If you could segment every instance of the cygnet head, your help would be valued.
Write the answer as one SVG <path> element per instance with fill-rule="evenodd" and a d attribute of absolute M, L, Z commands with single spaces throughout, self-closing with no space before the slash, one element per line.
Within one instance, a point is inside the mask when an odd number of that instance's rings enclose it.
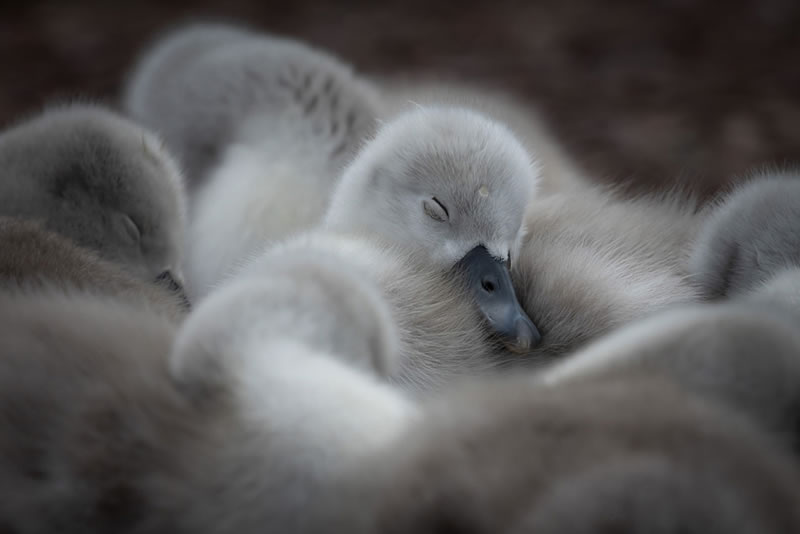
<path fill-rule="evenodd" d="M 754 177 L 744 185 L 737 188 L 715 207 L 701 231 L 690 258 L 690 269 L 707 297 L 727 297 L 745 294 L 758 288 L 772 277 L 784 269 L 800 265 L 800 173 L 778 172 Z"/>
<path fill-rule="evenodd" d="M 155 135 L 132 122 L 99 106 L 76 104 L 51 109 L 0 134 L 0 214 L 41 221 L 48 230 L 56 232 L 120 265 L 132 274 L 147 280 L 160 279 L 170 285 L 180 283 L 178 268 L 184 221 L 185 201 L 181 175 L 177 166 Z"/>
<path fill-rule="evenodd" d="M 393 372 L 398 359 L 399 336 L 387 304 L 377 288 L 365 282 L 366 276 L 347 267 L 334 254 L 323 251 L 307 251 L 306 255 L 268 254 L 260 257 L 252 269 L 215 291 L 196 308 L 186 321 L 177 339 L 171 365 L 180 382 L 199 384 L 201 394 L 219 387 L 228 379 L 215 375 L 214 369 L 221 368 L 218 361 L 268 351 L 270 346 L 280 346 L 285 343 L 300 345 L 317 353 L 339 358 L 368 373 L 384 376 Z"/>
<path fill-rule="evenodd" d="M 518 302 L 511 283 L 509 265 L 516 250 L 525 211 L 538 183 L 538 171 L 530 156 L 507 128 L 475 112 L 456 108 L 422 108 L 402 115 L 385 125 L 345 171 L 331 202 L 324 225 L 331 230 L 373 235 L 386 242 L 422 252 L 443 269 L 459 269 L 465 272 L 477 304 L 492 330 L 503 338 L 510 348 L 525 351 L 538 343 L 541 336 Z"/>

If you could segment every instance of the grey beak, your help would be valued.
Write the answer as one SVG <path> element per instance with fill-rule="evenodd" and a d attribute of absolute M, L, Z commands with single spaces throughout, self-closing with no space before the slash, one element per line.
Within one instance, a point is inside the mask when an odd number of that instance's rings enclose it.
<path fill-rule="evenodd" d="M 484 317 L 493 333 L 497 335 L 512 352 L 523 353 L 537 346 L 541 341 L 541 334 L 518 302 L 512 283 L 509 270 L 502 261 L 492 256 L 484 246 L 479 245 L 466 254 L 457 265 L 466 273 L 468 286 L 481 313 Z"/>
<path fill-rule="evenodd" d="M 183 287 L 181 283 L 176 280 L 171 271 L 167 270 L 156 276 L 155 283 L 161 286 L 174 294 L 186 310 L 191 310 L 191 305 Z"/>

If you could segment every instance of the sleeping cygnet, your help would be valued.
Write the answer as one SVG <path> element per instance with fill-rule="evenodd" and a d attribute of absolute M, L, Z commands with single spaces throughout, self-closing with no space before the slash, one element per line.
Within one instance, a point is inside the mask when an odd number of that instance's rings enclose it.
<path fill-rule="evenodd" d="M 592 340 L 626 324 L 670 307 L 700 300 L 700 292 L 687 267 L 690 247 L 702 219 L 694 200 L 677 192 L 634 197 L 624 196 L 611 188 L 595 185 L 557 144 L 535 112 L 500 91 L 460 84 L 412 80 L 400 83 L 395 80 L 379 80 L 384 103 L 381 112 L 389 116 L 414 106 L 449 105 L 459 104 L 478 111 L 508 126 L 528 151 L 536 156 L 539 186 L 527 209 L 519 249 L 512 257 L 512 278 L 520 302 L 541 333 L 541 342 L 527 352 L 526 360 L 537 365 L 571 353 Z"/>
<path fill-rule="evenodd" d="M 192 183 L 191 215 L 188 235 L 186 269 L 190 295 L 198 300 L 249 256 L 259 251 L 266 243 L 281 239 L 316 225 L 324 213 L 342 169 L 366 139 L 374 133 L 377 98 L 371 86 L 354 75 L 351 68 L 330 55 L 296 41 L 228 26 L 196 25 L 176 29 L 161 39 L 148 51 L 130 79 L 125 106 L 133 117 L 163 133 L 169 146 L 182 156 Z"/>
<path fill-rule="evenodd" d="M 459 103 L 510 126 L 516 136 L 536 158 L 539 188 L 527 208 L 518 250 L 512 257 L 512 277 L 520 302 L 541 333 L 542 341 L 526 352 L 526 360 L 536 365 L 570 353 L 592 340 L 628 323 L 670 307 L 699 300 L 700 294 L 687 269 L 688 252 L 700 221 L 695 203 L 685 195 L 670 193 L 636 197 L 624 197 L 609 188 L 593 185 L 554 141 L 534 112 L 500 92 L 453 84 L 415 81 L 410 82 L 380 81 L 384 99 L 382 112 L 391 116 L 410 107 Z"/>
<path fill-rule="evenodd" d="M 61 234 L 79 246 L 93 250 L 106 260 L 114 262 L 143 280 L 169 277 L 180 283 L 179 267 L 183 237 L 185 196 L 178 168 L 157 137 L 136 124 L 100 106 L 84 104 L 74 104 L 49 109 L 0 133 L 0 215 L 41 222 L 47 230 Z"/>
<path fill-rule="evenodd" d="M 524 210 L 535 189 L 537 174 L 528 155 L 504 127 L 470 110 L 433 108 L 413 110 L 386 124 L 345 171 L 320 229 L 267 249 L 262 258 L 278 255 L 303 255 L 318 248 L 337 252 L 339 261 L 354 268 L 362 264 L 369 279 L 381 288 L 401 333 L 401 365 L 393 379 L 416 392 L 435 389 L 456 378 L 499 369 L 515 357 L 500 348 L 499 340 L 515 352 L 526 352 L 539 342 L 539 333 L 516 299 L 508 267 L 514 252 Z M 258 272 L 261 259 L 256 259 L 234 277 Z"/>

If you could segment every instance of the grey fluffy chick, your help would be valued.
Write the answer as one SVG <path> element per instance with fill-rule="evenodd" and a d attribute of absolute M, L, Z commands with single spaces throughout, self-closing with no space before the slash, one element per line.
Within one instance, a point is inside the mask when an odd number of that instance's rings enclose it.
<path fill-rule="evenodd" d="M 352 490 L 353 507 L 341 507 L 331 513 L 331 531 L 374 533 L 433 533 L 594 534 L 600 532 L 622 532 L 634 534 L 772 534 L 795 532 L 800 528 L 800 475 L 790 457 L 747 419 L 658 379 L 604 379 L 565 384 L 555 389 L 533 385 L 522 376 L 509 380 L 481 383 L 449 395 L 426 410 L 424 418 L 396 441 L 395 448 L 365 463 Z"/>
<path fill-rule="evenodd" d="M 709 214 L 693 250 L 690 265 L 693 275 L 700 285 L 706 297 L 713 298 L 732 296 L 753 290 L 784 268 L 794 266 L 800 266 L 800 177 L 796 172 L 776 172 L 756 173 L 747 183 L 736 188 L 708 210 Z"/>
<path fill-rule="evenodd" d="M 377 98 L 372 88 L 353 73 L 351 68 L 330 55 L 296 41 L 229 26 L 204 24 L 176 28 L 157 40 L 146 52 L 132 74 L 125 94 L 125 107 L 132 116 L 162 133 L 187 167 L 193 192 L 186 267 L 189 291 L 195 301 L 204 296 L 242 262 L 268 244 L 314 226 L 322 218 L 342 170 L 365 139 L 375 131 Z"/>
<path fill-rule="evenodd" d="M 41 290 L 58 290 L 69 293 L 84 292 L 100 295 L 116 296 L 126 301 L 140 301 L 147 304 L 155 311 L 176 320 L 182 320 L 189 308 L 189 304 L 180 286 L 175 281 L 165 277 L 150 281 L 141 280 L 133 276 L 118 265 L 100 258 L 94 251 L 82 248 L 60 235 L 45 229 L 42 223 L 4 217 L 0 217 L 0 287 L 9 292 L 37 292 Z"/>
<path fill-rule="evenodd" d="M 140 278 L 150 280 L 169 272 L 174 279 L 180 280 L 179 263 L 183 236 L 184 198 L 180 172 L 171 157 L 152 133 L 110 111 L 96 105 L 74 104 L 49 109 L 0 133 L 0 215 L 41 221 L 47 229 L 63 235 L 79 245 L 96 251 L 103 258 L 116 263 Z"/>

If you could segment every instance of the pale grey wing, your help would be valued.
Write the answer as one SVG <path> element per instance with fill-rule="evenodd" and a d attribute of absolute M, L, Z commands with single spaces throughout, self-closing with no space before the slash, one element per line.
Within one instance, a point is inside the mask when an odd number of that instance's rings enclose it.
<path fill-rule="evenodd" d="M 183 167 L 189 177 L 194 177 L 200 170 L 209 167 L 214 155 L 211 147 L 221 143 L 229 128 L 226 123 L 207 119 L 204 115 L 209 114 L 208 104 L 197 98 L 205 92 L 218 92 L 224 89 L 225 80 L 213 77 L 213 70 L 204 67 L 204 57 L 213 50 L 248 38 L 252 35 L 243 29 L 213 24 L 201 24 L 177 29 L 160 36 L 145 49 L 127 77 L 122 97 L 122 107 L 129 116 L 143 124 L 158 131 L 180 159 Z M 203 130 L 196 131 L 192 128 L 201 124 L 205 126 Z"/>
<path fill-rule="evenodd" d="M 218 160 L 225 147 L 240 139 L 241 129 L 245 130 L 244 136 L 281 136 L 289 123 L 300 122 L 308 126 L 301 131 L 334 158 L 351 153 L 374 126 L 376 100 L 370 88 L 356 78 L 349 67 L 330 55 L 293 40 L 218 26 L 194 27 L 175 30 L 151 49 L 131 76 L 125 99 L 125 107 L 132 116 L 161 133 L 171 148 L 177 152 L 192 182 L 197 183 Z M 250 127 L 243 124 L 253 118 L 266 119 L 266 124 Z"/>

